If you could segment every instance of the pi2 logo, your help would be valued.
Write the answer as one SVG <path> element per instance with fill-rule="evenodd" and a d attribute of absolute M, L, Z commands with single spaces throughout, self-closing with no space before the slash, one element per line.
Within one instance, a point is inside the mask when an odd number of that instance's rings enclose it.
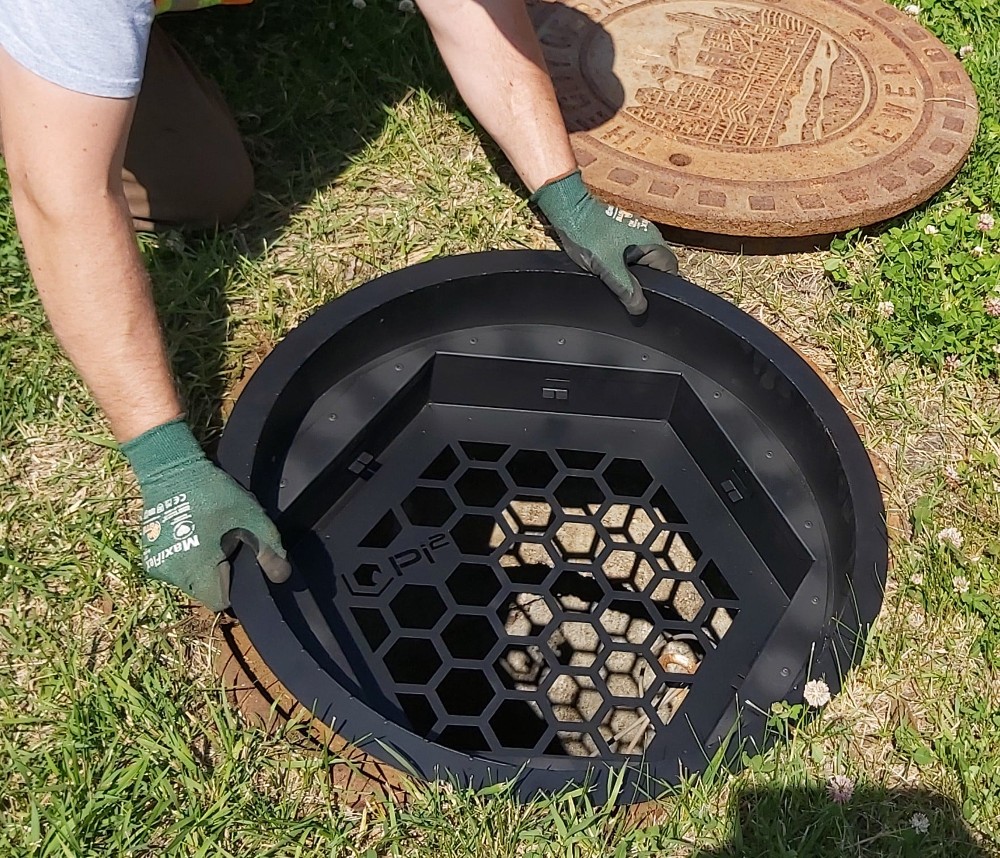
<path fill-rule="evenodd" d="M 402 574 L 403 569 L 422 562 L 430 564 L 436 563 L 435 552 L 446 546 L 449 542 L 448 536 L 443 533 L 433 534 L 427 541 L 415 547 L 407 548 L 392 555 L 389 559 L 390 564 L 396 575 Z"/>
<path fill-rule="evenodd" d="M 426 540 L 414 546 L 405 548 L 389 556 L 388 562 L 374 563 L 361 563 L 347 579 L 350 589 L 360 595 L 377 595 L 383 591 L 395 577 L 403 575 L 405 569 L 423 564 L 431 565 L 437 562 L 439 552 L 451 543 L 446 533 L 436 533 Z"/>

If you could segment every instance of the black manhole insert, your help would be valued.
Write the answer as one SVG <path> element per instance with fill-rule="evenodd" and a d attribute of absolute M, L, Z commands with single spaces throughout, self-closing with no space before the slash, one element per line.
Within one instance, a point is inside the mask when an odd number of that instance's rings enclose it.
<path fill-rule="evenodd" d="M 859 437 L 834 395 L 795 352 L 745 313 L 679 278 L 643 271 L 651 310 L 638 322 L 624 314 L 601 285 L 558 254 L 524 251 L 442 259 L 382 277 L 322 308 L 286 338 L 262 364 L 239 399 L 220 446 L 220 462 L 261 499 L 282 530 L 295 570 L 288 584 L 270 585 L 244 550 L 234 564 L 232 605 L 262 657 L 295 696 L 347 739 L 391 764 L 476 785 L 517 777 L 522 797 L 588 780 L 605 797 L 611 773 L 625 769 L 621 800 L 636 801 L 706 765 L 728 735 L 760 740 L 772 701 L 800 698 L 807 677 L 824 677 L 833 690 L 861 653 L 865 631 L 880 607 L 887 560 L 887 539 L 879 486 Z"/>

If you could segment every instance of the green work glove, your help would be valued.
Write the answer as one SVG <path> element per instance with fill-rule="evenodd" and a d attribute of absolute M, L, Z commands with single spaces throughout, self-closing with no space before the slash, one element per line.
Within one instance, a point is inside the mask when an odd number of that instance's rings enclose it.
<path fill-rule="evenodd" d="M 184 420 L 176 419 L 150 430 L 121 447 L 135 471 L 142 493 L 144 508 L 141 538 L 144 564 L 150 577 L 172 584 L 217 612 L 229 607 L 230 558 L 241 541 L 251 547 L 269 580 L 279 584 L 287 579 L 291 571 L 278 532 L 254 497 L 208 460 Z"/>
<path fill-rule="evenodd" d="M 673 274 L 678 273 L 678 261 L 655 226 L 645 219 L 633 215 L 593 197 L 583 183 L 579 170 L 566 177 L 549 183 L 536 191 L 531 198 L 538 205 L 557 233 L 564 250 L 575 263 L 599 277 L 619 298 L 631 314 L 638 315 L 646 312 L 647 304 L 640 285 L 627 266 L 640 264 Z"/>

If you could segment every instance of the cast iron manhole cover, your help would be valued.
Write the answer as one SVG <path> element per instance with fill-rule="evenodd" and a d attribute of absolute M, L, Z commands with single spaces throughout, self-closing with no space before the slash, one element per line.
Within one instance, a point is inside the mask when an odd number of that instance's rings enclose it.
<path fill-rule="evenodd" d="M 734 0 L 567 0 L 534 3 L 532 13 L 585 179 L 603 198 L 673 227 L 739 236 L 800 236 L 830 233 L 885 220 L 921 203 L 953 178 L 971 145 L 978 124 L 974 89 L 957 58 L 918 22 L 879 0 L 803 0 L 793 3 Z"/>
<path fill-rule="evenodd" d="M 261 656 L 295 697 L 352 743 L 394 765 L 475 785 L 516 777 L 522 797 L 589 779 L 603 797 L 612 771 L 625 768 L 622 800 L 637 801 L 705 765 L 731 732 L 758 741 L 772 701 L 799 698 L 807 677 L 824 677 L 831 687 L 860 654 L 866 629 L 881 603 L 888 548 L 879 486 L 859 437 L 833 394 L 794 351 L 739 309 L 674 276 L 642 271 L 651 309 L 639 322 L 627 316 L 600 284 L 560 254 L 525 251 L 447 258 L 383 276 L 322 308 L 286 338 L 260 366 L 240 397 L 221 441 L 220 462 L 259 497 L 281 528 L 295 570 L 289 583 L 271 586 L 245 551 L 234 562 L 232 605 Z"/>

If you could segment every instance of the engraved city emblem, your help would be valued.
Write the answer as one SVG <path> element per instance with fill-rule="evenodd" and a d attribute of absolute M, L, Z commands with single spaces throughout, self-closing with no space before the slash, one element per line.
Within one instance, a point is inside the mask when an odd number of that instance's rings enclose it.
<path fill-rule="evenodd" d="M 958 58 L 916 21 L 881 0 L 527 0 L 585 181 L 607 202 L 646 218 L 686 229 L 742 236 L 815 236 L 873 223 L 897 215 L 931 196 L 957 172 L 976 134 L 977 108 L 974 91 Z"/>
<path fill-rule="evenodd" d="M 793 14 L 773 9 L 731 5 L 714 7 L 707 13 L 687 10 L 662 12 L 663 26 L 659 32 L 660 54 L 653 49 L 640 50 L 637 58 L 649 81 L 639 85 L 624 112 L 660 132 L 705 145 L 748 149 L 790 145 L 820 140 L 853 124 L 864 111 L 870 97 L 870 83 L 851 48 L 835 36 Z"/>

